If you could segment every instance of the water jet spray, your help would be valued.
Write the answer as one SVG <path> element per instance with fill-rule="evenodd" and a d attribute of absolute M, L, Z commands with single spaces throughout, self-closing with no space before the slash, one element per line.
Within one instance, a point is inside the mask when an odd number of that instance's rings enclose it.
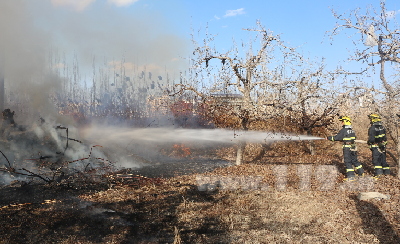
<path fill-rule="evenodd" d="M 198 142 L 207 143 L 211 143 L 234 144 L 243 141 L 250 143 L 271 143 L 277 141 L 321 140 L 326 138 L 302 135 L 297 135 L 275 132 L 251 131 L 246 131 L 223 129 L 194 129 L 160 128 L 132 128 L 110 127 L 104 127 L 92 126 L 82 130 L 83 136 L 87 139 L 102 142 L 119 142 L 140 141 L 145 141 L 159 144 L 166 143 L 189 142 L 194 143 Z"/>

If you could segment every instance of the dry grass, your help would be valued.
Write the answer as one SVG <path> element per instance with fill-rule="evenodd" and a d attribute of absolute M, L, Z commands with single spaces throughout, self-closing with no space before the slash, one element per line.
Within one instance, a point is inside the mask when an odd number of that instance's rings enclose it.
<path fill-rule="evenodd" d="M 309 155 L 302 153 L 295 144 L 277 144 L 258 162 L 222 168 L 207 173 L 178 176 L 147 184 L 141 187 L 116 186 L 111 189 L 102 189 L 78 192 L 72 200 L 70 191 L 67 198 L 57 198 L 60 189 L 55 189 L 52 193 L 57 201 L 41 205 L 42 200 L 34 204 L 0 209 L 2 229 L 0 235 L 6 243 L 56 243 L 263 243 L 398 243 L 400 226 L 400 180 L 393 175 L 374 182 L 369 176 L 356 182 L 343 183 L 341 155 L 337 150 L 337 145 L 320 143 L 319 149 L 324 148 L 323 154 Z M 358 201 L 357 196 L 360 191 L 377 191 L 391 196 L 390 200 L 378 200 Z M 199 179 L 220 180 L 224 185 L 218 184 L 206 191 L 200 191 Z M 360 147 L 360 159 L 368 169 L 366 174 L 371 175 L 368 150 Z M 323 169 L 338 169 L 334 175 Z M 5 197 L 7 193 L 5 187 L 0 193 Z M 7 202 L 3 198 L 2 207 Z"/>

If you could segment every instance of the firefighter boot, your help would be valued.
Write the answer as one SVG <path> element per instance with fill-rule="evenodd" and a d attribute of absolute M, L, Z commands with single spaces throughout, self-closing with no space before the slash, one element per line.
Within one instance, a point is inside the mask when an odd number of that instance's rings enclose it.
<path fill-rule="evenodd" d="M 342 181 L 347 182 L 356 180 L 355 178 L 355 174 L 354 169 L 350 168 L 347 168 L 346 171 L 346 178 Z"/>
<path fill-rule="evenodd" d="M 354 171 L 348 171 L 347 174 L 346 179 L 345 177 L 343 181 L 346 182 L 354 181 L 356 180 L 355 176 Z"/>
<path fill-rule="evenodd" d="M 383 167 L 383 174 L 386 175 L 390 175 L 390 168 L 388 167 Z"/>
<path fill-rule="evenodd" d="M 378 179 L 382 178 L 382 174 L 378 174 L 380 175 L 376 175 L 372 178 L 375 180 L 380 180 Z"/>
<path fill-rule="evenodd" d="M 360 177 L 364 177 L 364 170 L 361 164 L 360 166 L 357 166 L 356 168 L 358 177 L 359 176 Z"/>
<path fill-rule="evenodd" d="M 349 182 L 354 181 L 357 179 L 353 176 L 349 177 L 347 177 L 343 179 L 343 182 Z"/>
<path fill-rule="evenodd" d="M 374 166 L 375 174 L 375 176 L 379 176 L 383 174 L 383 171 L 382 166 Z"/>

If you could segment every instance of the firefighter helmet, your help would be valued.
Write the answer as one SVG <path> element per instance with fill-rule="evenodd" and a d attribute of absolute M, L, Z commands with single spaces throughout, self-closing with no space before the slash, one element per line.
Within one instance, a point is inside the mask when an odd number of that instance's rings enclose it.
<path fill-rule="evenodd" d="M 346 116 L 340 116 L 339 119 L 340 122 L 341 120 L 344 124 L 345 125 L 351 125 L 351 121 L 350 117 Z"/>
<path fill-rule="evenodd" d="M 379 114 L 373 113 L 371 114 L 369 114 L 368 117 L 372 123 L 378 122 L 381 121 L 381 118 Z"/>

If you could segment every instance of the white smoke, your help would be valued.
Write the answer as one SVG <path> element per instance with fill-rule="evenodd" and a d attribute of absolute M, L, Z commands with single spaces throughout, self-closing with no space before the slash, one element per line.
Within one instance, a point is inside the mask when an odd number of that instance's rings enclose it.
<path fill-rule="evenodd" d="M 71 8 L 76 11 L 83 11 L 97 0 L 50 0 L 53 5 L 59 7 L 67 7 Z M 128 6 L 134 4 L 134 3 L 140 1 L 138 0 L 107 0 L 108 3 L 119 7 Z"/>
<path fill-rule="evenodd" d="M 70 0 L 14 0 L 12 1 L 0 1 L 0 76 L 4 76 L 8 95 L 12 93 L 24 98 L 34 111 L 43 114 L 52 112 L 56 113 L 53 102 L 49 101 L 49 94 L 59 90 L 65 80 L 71 81 L 73 75 L 77 75 L 77 83 L 82 85 L 84 80 L 92 80 L 91 75 L 102 65 L 111 70 L 117 68 L 153 72 L 155 77 L 161 71 L 171 74 L 179 74 L 185 67 L 186 63 L 180 58 L 186 56 L 189 40 L 179 35 L 173 26 L 158 12 L 138 6 L 128 12 L 114 6 L 128 6 L 136 1 L 114 1 Z M 60 77 L 59 73 L 54 72 L 58 69 L 63 69 L 64 74 L 70 77 Z M 68 6 L 73 6 L 81 11 L 70 11 Z M 109 6 L 111 2 L 114 7 Z"/>
<path fill-rule="evenodd" d="M 69 7 L 70 7 L 76 11 L 82 11 L 88 7 L 91 4 L 97 0 L 51 0 L 51 2 L 54 6 Z"/>

